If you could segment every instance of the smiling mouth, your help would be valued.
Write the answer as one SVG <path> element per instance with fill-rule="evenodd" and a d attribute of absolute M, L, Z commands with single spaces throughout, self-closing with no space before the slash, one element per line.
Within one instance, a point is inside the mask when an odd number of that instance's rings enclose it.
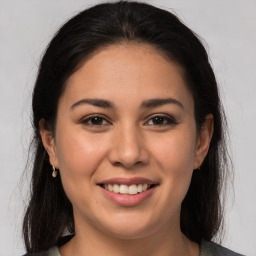
<path fill-rule="evenodd" d="M 144 192 L 156 186 L 156 184 L 133 184 L 129 185 L 121 184 L 120 185 L 116 184 L 98 184 L 104 189 L 117 194 L 130 195 L 136 195 L 140 193 Z"/>

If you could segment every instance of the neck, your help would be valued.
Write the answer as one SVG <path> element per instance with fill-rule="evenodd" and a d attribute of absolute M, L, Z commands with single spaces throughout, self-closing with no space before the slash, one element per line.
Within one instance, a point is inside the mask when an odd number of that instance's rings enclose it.
<path fill-rule="evenodd" d="M 65 245 L 60 248 L 61 256 L 66 256 L 75 255 L 79 256 L 85 255 L 96 256 L 100 255 L 123 256 L 133 255 L 142 256 L 146 255 L 149 256 L 160 256 L 164 255 L 173 256 L 181 256 L 185 255 L 190 256 L 199 256 L 199 246 L 191 241 L 183 235 L 179 228 L 166 227 L 143 238 L 131 239 L 127 239 L 113 236 L 104 233 L 96 229 L 89 227 L 85 229 L 77 227 L 75 237 Z"/>

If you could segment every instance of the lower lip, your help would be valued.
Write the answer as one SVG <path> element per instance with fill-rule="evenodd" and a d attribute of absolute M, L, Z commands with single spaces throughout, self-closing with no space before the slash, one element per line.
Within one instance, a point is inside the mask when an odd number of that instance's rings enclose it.
<path fill-rule="evenodd" d="M 146 200 L 152 195 L 156 188 L 156 186 L 154 187 L 149 189 L 143 192 L 139 193 L 135 195 L 119 194 L 112 192 L 101 187 L 100 187 L 102 190 L 105 196 L 111 200 L 115 203 L 121 206 L 134 206 L 138 205 L 142 203 Z"/>

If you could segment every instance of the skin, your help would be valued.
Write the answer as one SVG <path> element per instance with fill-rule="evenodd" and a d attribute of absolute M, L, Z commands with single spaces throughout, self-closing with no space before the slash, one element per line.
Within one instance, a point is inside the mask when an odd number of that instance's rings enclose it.
<path fill-rule="evenodd" d="M 194 116 L 194 103 L 193 98 L 183 79 L 181 68 L 151 46 L 143 44 L 124 44 L 105 47 L 94 53 L 69 79 L 66 88 L 59 101 L 55 135 L 45 129 L 41 119 L 40 125 L 42 140 L 49 155 L 51 164 L 59 170 L 65 191 L 73 206 L 75 223 L 76 235 L 71 241 L 60 248 L 61 256 L 80 255 L 199 255 L 199 246 L 185 237 L 180 230 L 180 207 L 188 189 L 193 171 L 201 165 L 207 153 L 213 130 L 213 115 L 207 115 L 199 134 L 197 131 Z M 158 184 L 151 196 L 139 205 L 127 207 L 121 206 L 108 199 L 97 184 L 102 181 L 115 177 L 125 178 L 138 177 L 148 178 Z M 113 106 L 109 107 L 95 106 L 90 103 L 78 102 L 84 99 L 101 99 L 109 101 Z M 145 101 L 169 98 L 178 102 L 159 105 L 145 106 Z M 97 115 L 99 119 L 91 118 L 91 115 Z"/>

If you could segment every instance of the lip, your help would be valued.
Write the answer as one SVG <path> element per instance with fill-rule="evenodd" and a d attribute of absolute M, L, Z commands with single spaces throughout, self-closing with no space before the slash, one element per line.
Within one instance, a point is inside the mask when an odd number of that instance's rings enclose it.
<path fill-rule="evenodd" d="M 119 178 L 113 178 L 105 180 L 97 184 L 101 190 L 104 196 L 111 201 L 120 206 L 127 207 L 136 206 L 141 204 L 147 200 L 152 196 L 159 184 L 159 183 L 153 181 L 146 178 L 140 177 L 127 178 L 123 178 L 117 177 Z M 106 189 L 104 189 L 101 185 L 103 184 L 115 184 L 119 185 L 123 184 L 128 186 L 134 184 L 138 185 L 139 184 L 147 184 L 151 185 L 152 184 L 157 185 L 143 192 L 133 195 L 121 194 L 115 193 Z"/>
<path fill-rule="evenodd" d="M 105 189 L 99 186 L 105 196 L 109 199 L 116 204 L 117 204 L 120 206 L 126 206 L 126 207 L 130 206 L 134 206 L 142 204 L 145 201 L 151 197 L 157 187 L 158 186 L 153 187 L 149 189 L 144 192 L 139 193 L 135 195 L 118 194 Z"/>
<path fill-rule="evenodd" d="M 158 183 L 146 178 L 140 177 L 125 178 L 115 177 L 117 178 L 113 178 L 101 181 L 102 182 L 97 183 L 97 185 L 104 184 L 115 184 L 119 185 L 123 184 L 128 186 L 131 185 L 136 184 L 134 185 L 144 184 L 148 184 L 150 185 L 155 184 L 157 185 Z"/>

